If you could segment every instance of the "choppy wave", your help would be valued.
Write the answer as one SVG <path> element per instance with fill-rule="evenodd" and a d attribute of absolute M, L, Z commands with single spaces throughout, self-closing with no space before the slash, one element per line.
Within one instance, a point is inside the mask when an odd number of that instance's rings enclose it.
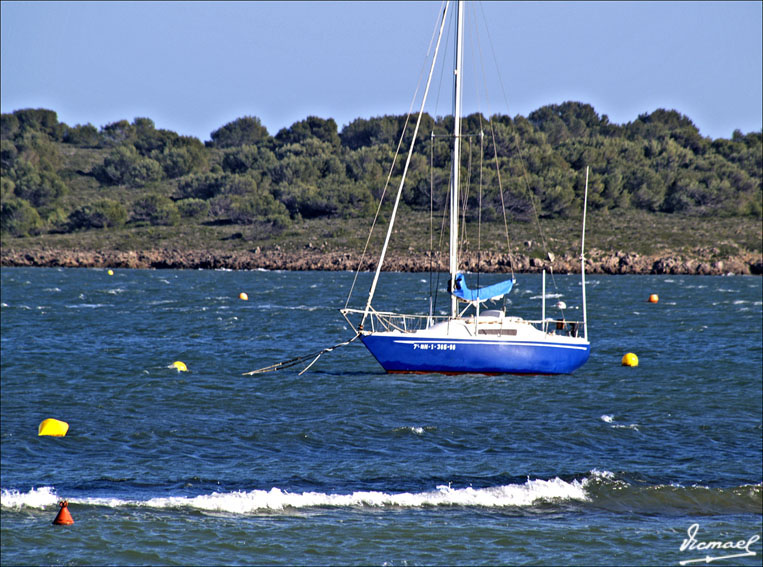
<path fill-rule="evenodd" d="M 430 426 L 425 427 L 421 426 L 404 426 L 393 429 L 395 433 L 412 433 L 419 436 L 423 434 L 428 431 L 433 431 L 437 428 Z"/>
<path fill-rule="evenodd" d="M 611 428 L 616 429 L 629 429 L 639 431 L 639 425 L 634 423 L 627 424 L 617 423 L 613 415 L 605 414 L 601 416 L 600 415 L 600 419 L 606 423 L 609 423 Z"/>
<path fill-rule="evenodd" d="M 688 515 L 763 514 L 763 484 L 751 484 L 729 487 L 712 487 L 700 485 L 683 486 L 677 483 L 652 485 L 626 481 L 613 475 L 594 478 L 585 487 L 593 507 L 614 512 L 671 515 Z"/>
<path fill-rule="evenodd" d="M 53 487 L 45 486 L 46 487 L 34 488 L 26 492 L 22 492 L 15 490 L 9 490 L 3 489 L 0 492 L 0 507 L 12 509 L 31 508 L 44 508 L 56 504 L 59 499 L 54 490 Z"/>
<path fill-rule="evenodd" d="M 126 507 L 177 510 L 186 509 L 245 515 L 273 511 L 296 510 L 324 507 L 374 509 L 448 507 L 525 508 L 542 505 L 576 504 L 618 513 L 637 513 L 678 515 L 761 514 L 763 509 L 763 484 L 750 484 L 732 487 L 684 486 L 677 484 L 646 484 L 628 480 L 611 472 L 594 470 L 580 478 L 565 480 L 558 477 L 551 479 L 529 479 L 523 483 L 477 488 L 454 488 L 449 485 L 438 485 L 435 489 L 421 492 L 357 491 L 345 494 L 315 491 L 294 492 L 276 487 L 266 490 L 215 492 L 193 496 L 173 496 L 138 499 L 114 497 L 68 497 L 69 504 L 115 508 Z M 59 495 L 52 486 L 32 488 L 26 492 L 4 489 L 0 492 L 0 502 L 3 509 L 43 509 L 53 507 L 66 495 Z"/>
<path fill-rule="evenodd" d="M 435 490 L 415 493 L 391 493 L 379 491 L 358 491 L 347 494 L 336 494 L 321 492 L 290 492 L 276 487 L 266 490 L 218 492 L 190 497 L 159 497 L 146 500 L 135 500 L 118 498 L 76 497 L 67 499 L 72 504 L 112 507 L 144 507 L 160 509 L 195 509 L 213 512 L 243 514 L 277 510 L 322 507 L 418 508 L 437 506 L 522 507 L 544 502 L 567 501 L 586 501 L 585 480 L 567 482 L 558 478 L 548 480 L 529 480 L 525 483 L 483 488 L 454 488 L 445 485 L 437 486 Z M 61 498 L 52 487 L 41 487 L 25 492 L 3 489 L 0 496 L 3 508 L 17 509 L 26 508 L 43 508 L 54 506 Z"/>
<path fill-rule="evenodd" d="M 564 297 L 564 294 L 560 293 L 547 293 L 545 296 L 546 299 L 555 299 Z M 535 295 L 530 297 L 531 300 L 542 299 L 543 299 L 543 294 L 538 294 L 540 295 Z"/>

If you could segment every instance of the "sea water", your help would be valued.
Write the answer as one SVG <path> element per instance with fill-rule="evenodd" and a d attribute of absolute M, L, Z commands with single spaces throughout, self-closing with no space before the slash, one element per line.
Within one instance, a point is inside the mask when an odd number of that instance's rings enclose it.
<path fill-rule="evenodd" d="M 570 376 L 386 375 L 359 341 L 323 355 L 305 374 L 299 374 L 308 362 L 277 372 L 246 376 L 242 373 L 313 352 L 351 338 L 354 332 L 339 313 L 354 279 L 352 273 L 192 271 L 2 268 L 2 369 L 1 564 L 169 564 L 355 564 L 388 565 L 455 564 L 703 564 L 761 564 L 763 409 L 762 287 L 760 277 L 644 276 L 588 276 L 587 297 L 591 359 Z M 385 274 L 374 306 L 385 311 L 400 308 L 426 312 L 429 278 L 421 274 Z M 580 276 L 555 276 L 547 281 L 547 317 L 560 317 L 555 302 L 566 302 L 566 319 L 582 319 Z M 541 314 L 541 281 L 538 275 L 519 275 L 507 312 L 536 320 Z M 50 417 L 70 424 L 66 437 L 37 436 L 38 424 Z M 350 306 L 362 306 L 371 275 L 360 274 Z M 51 525 L 64 498 L 76 523 L 70 526 Z M 629 351 L 638 355 L 638 367 L 622 367 L 620 358 Z M 499 276 L 481 276 L 480 285 L 496 282 Z M 188 373 L 171 367 L 178 360 L 187 364 Z"/>

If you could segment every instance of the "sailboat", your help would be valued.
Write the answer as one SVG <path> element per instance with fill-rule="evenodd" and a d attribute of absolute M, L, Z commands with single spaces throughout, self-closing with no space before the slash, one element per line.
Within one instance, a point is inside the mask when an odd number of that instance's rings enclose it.
<path fill-rule="evenodd" d="M 504 297 L 510 293 L 516 281 L 511 279 L 474 290 L 469 287 L 460 265 L 458 241 L 461 126 L 464 1 L 460 0 L 456 6 L 456 32 L 453 95 L 452 170 L 449 189 L 449 275 L 450 313 L 445 315 L 425 314 L 407 314 L 376 310 L 372 304 L 397 213 L 401 195 L 433 74 L 448 9 L 447 4 L 443 10 L 434 55 L 398 192 L 391 214 L 388 229 L 364 309 L 345 308 L 340 310 L 370 352 L 386 371 L 392 373 L 569 374 L 584 364 L 590 355 L 586 314 L 584 241 L 585 235 L 585 204 L 581 245 L 582 321 L 552 321 L 545 318 L 545 271 L 543 279 L 543 308 L 540 320 L 528 320 L 507 314 L 504 309 L 483 309 L 486 302 Z M 584 204 L 587 199 L 587 172 Z"/>

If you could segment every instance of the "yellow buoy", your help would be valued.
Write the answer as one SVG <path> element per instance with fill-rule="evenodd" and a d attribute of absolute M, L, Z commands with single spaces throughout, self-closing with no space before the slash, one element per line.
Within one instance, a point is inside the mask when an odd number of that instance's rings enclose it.
<path fill-rule="evenodd" d="M 649 297 L 648 301 L 651 303 L 657 303 L 659 300 L 659 296 L 656 294 L 651 294 Z"/>
<path fill-rule="evenodd" d="M 171 368 L 175 368 L 179 372 L 184 372 L 188 371 L 186 364 L 181 361 L 174 361 L 170 367 Z"/>
<path fill-rule="evenodd" d="M 638 357 L 633 353 L 626 353 L 623 357 L 621 362 L 623 366 L 635 367 L 638 366 Z"/>
<path fill-rule="evenodd" d="M 44 419 L 39 425 L 38 430 L 38 436 L 53 436 L 62 437 L 66 435 L 69 427 L 68 423 L 52 418 Z"/>
<path fill-rule="evenodd" d="M 114 274 L 113 270 L 109 269 L 107 272 L 108 275 L 110 276 Z"/>
<path fill-rule="evenodd" d="M 241 292 L 239 295 L 239 298 L 242 300 L 246 301 L 248 300 L 248 296 L 245 292 Z"/>

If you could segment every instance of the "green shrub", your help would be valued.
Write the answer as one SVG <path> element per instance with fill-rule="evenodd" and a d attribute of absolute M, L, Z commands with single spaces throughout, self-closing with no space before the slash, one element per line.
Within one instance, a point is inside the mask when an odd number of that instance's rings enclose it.
<path fill-rule="evenodd" d="M 89 147 L 94 148 L 99 146 L 102 140 L 96 127 L 89 123 L 85 125 L 78 125 L 72 128 L 69 128 L 64 135 L 63 140 L 66 143 L 81 147 Z"/>
<path fill-rule="evenodd" d="M 100 182 L 112 185 L 119 185 L 142 186 L 150 182 L 162 179 L 164 172 L 161 165 L 155 160 L 140 155 L 134 146 L 127 144 L 116 148 L 105 158 L 103 163 L 93 169 L 93 174 Z"/>
<path fill-rule="evenodd" d="M 210 207 L 208 202 L 201 199 L 189 198 L 180 200 L 175 203 L 181 216 L 185 218 L 193 218 L 198 219 L 206 217 L 208 215 Z"/>
<path fill-rule="evenodd" d="M 137 221 L 146 221 L 153 225 L 165 225 L 170 226 L 175 225 L 179 222 L 180 214 L 177 207 L 174 202 L 167 197 L 160 195 L 149 195 L 138 200 L 133 204 L 132 211 L 132 220 Z"/>
<path fill-rule="evenodd" d="M 30 202 L 33 206 L 38 207 L 49 206 L 55 203 L 69 191 L 67 186 L 56 173 L 49 171 L 38 171 L 30 165 L 16 178 L 14 191 L 17 196 Z"/>
<path fill-rule="evenodd" d="M 41 234 L 43 226 L 43 222 L 35 208 L 27 201 L 23 199 L 12 198 L 3 201 L 0 207 L 0 231 L 17 237 Z"/>
<path fill-rule="evenodd" d="M 271 194 L 267 193 L 260 193 L 241 196 L 239 195 L 233 196 L 230 203 L 229 214 L 231 221 L 237 224 L 252 224 L 257 221 L 274 221 L 278 218 L 280 223 L 285 219 L 289 219 L 289 214 L 283 204 L 275 200 Z"/>
<path fill-rule="evenodd" d="M 209 199 L 221 195 L 242 195 L 256 192 L 257 188 L 256 182 L 251 178 L 244 175 L 240 175 L 224 173 L 220 174 L 209 173 L 202 175 L 194 175 L 179 183 L 178 188 L 178 194 L 181 199 L 191 198 L 202 199 Z"/>
<path fill-rule="evenodd" d="M 81 207 L 71 213 L 68 219 L 71 230 L 85 230 L 95 228 L 120 227 L 126 223 L 127 219 L 127 212 L 124 206 L 120 203 L 116 201 L 108 199 L 104 199 Z"/>

